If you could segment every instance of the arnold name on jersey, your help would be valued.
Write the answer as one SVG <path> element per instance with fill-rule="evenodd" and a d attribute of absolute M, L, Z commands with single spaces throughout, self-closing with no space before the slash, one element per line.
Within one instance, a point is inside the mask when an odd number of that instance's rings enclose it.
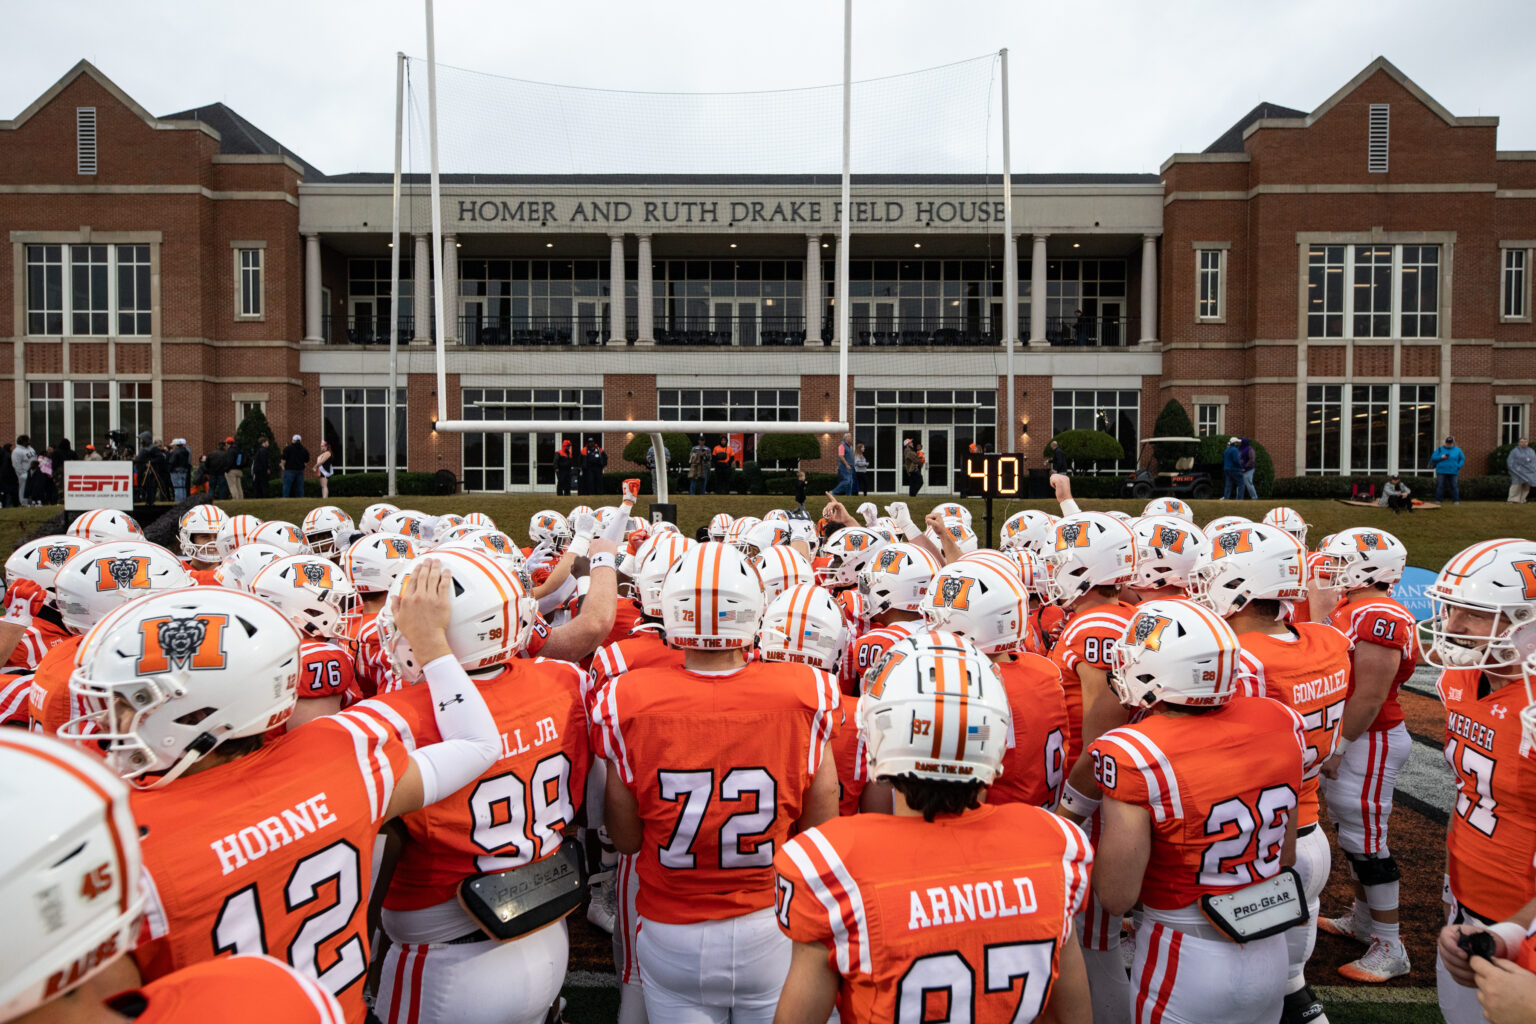
<path fill-rule="evenodd" d="M 935 926 L 1005 918 L 1037 912 L 1038 905 L 1032 881 L 1028 876 L 1002 880 L 994 880 L 909 891 L 909 932 Z M 1009 898 L 1016 894 L 1017 900 L 1011 903 Z"/>

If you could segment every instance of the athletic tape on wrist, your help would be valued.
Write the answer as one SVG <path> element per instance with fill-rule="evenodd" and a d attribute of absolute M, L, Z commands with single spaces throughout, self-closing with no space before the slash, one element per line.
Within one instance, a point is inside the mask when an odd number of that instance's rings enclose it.
<path fill-rule="evenodd" d="M 1065 783 L 1060 804 L 1061 809 L 1079 815 L 1085 819 L 1091 816 L 1100 807 L 1101 801 L 1090 797 L 1076 790 L 1070 783 Z"/>
<path fill-rule="evenodd" d="M 599 553 L 590 557 L 589 562 L 589 570 L 596 570 L 601 568 L 616 569 L 616 560 L 614 554 L 610 553 Z"/>
<path fill-rule="evenodd" d="M 576 557 L 586 557 L 589 550 L 592 538 L 584 536 L 577 536 L 571 542 L 569 546 L 569 551 Z"/>

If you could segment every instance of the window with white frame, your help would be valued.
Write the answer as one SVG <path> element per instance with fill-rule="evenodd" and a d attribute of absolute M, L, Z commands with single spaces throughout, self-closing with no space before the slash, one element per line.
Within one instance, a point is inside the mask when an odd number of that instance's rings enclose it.
<path fill-rule="evenodd" d="M 33 381 L 28 383 L 28 423 L 34 444 L 38 449 L 68 437 L 76 449 L 83 451 L 86 444 L 96 444 L 99 450 L 109 444 L 108 431 L 122 431 L 132 438 L 131 444 L 136 446 L 138 435 L 144 431 L 153 431 L 153 383 L 149 381 L 117 381 L 98 379 L 67 381 Z"/>
<path fill-rule="evenodd" d="M 235 422 L 237 426 L 242 423 L 251 412 L 260 412 L 265 416 L 266 400 L 254 400 L 238 399 L 234 401 L 235 409 Z"/>
<path fill-rule="evenodd" d="M 795 389 L 658 389 L 658 418 L 663 421 L 684 420 L 793 421 L 799 419 L 799 392 Z M 750 434 L 745 437 L 743 461 L 756 461 L 756 436 Z M 712 443 L 714 438 L 705 438 Z"/>
<path fill-rule="evenodd" d="M 72 420 L 69 435 L 75 448 L 82 451 L 87 443 L 102 445 L 108 441 L 108 432 L 111 428 L 111 415 L 113 384 L 109 381 L 75 381 L 71 383 L 72 401 Z"/>
<path fill-rule="evenodd" d="M 1528 277 L 1529 250 L 1518 248 L 1504 248 L 1502 252 L 1501 299 L 1501 317 L 1506 320 L 1529 320 Z"/>
<path fill-rule="evenodd" d="M 66 420 L 65 381 L 33 381 L 28 383 L 28 431 L 33 447 L 40 451 L 57 440 L 69 436 Z M 25 486 L 25 480 L 20 483 Z"/>
<path fill-rule="evenodd" d="M 1052 435 L 1068 430 L 1095 430 L 1113 435 L 1121 444 L 1126 456 L 1119 463 L 1124 466 L 1132 465 L 1135 459 L 1139 433 L 1140 392 L 1136 390 L 1055 390 L 1052 394 Z"/>
<path fill-rule="evenodd" d="M 1439 336 L 1440 245 L 1394 245 L 1380 244 L 1346 245 L 1311 244 L 1308 249 L 1307 312 L 1307 338 L 1431 338 Z"/>
<path fill-rule="evenodd" d="M 25 245 L 26 333 L 33 336 L 92 335 L 148 336 L 152 331 L 151 246 L 147 244 L 31 244 Z"/>
<path fill-rule="evenodd" d="M 553 461 L 559 442 L 569 438 L 578 449 L 583 435 L 575 422 L 571 430 L 552 433 L 464 433 L 463 438 L 463 482 L 466 490 L 508 491 L 555 485 Z M 463 415 L 465 420 L 578 420 L 603 418 L 603 388 L 464 388 L 461 396 Z"/>
<path fill-rule="evenodd" d="M 388 388 L 321 388 L 323 439 L 330 444 L 333 455 L 332 464 L 336 472 L 360 472 L 387 469 Z M 396 468 L 405 468 L 407 459 L 407 393 L 405 388 L 396 388 Z"/>
<path fill-rule="evenodd" d="M 1527 405 L 1523 403 L 1500 403 L 1499 408 L 1499 442 L 1500 446 L 1515 444 L 1521 437 L 1526 436 L 1526 417 Z"/>
<path fill-rule="evenodd" d="M 135 438 L 144 431 L 153 431 L 153 410 L 154 404 L 153 385 L 152 381 L 126 381 L 118 383 L 118 404 L 117 429 L 126 432 Z"/>
<path fill-rule="evenodd" d="M 237 293 L 236 314 L 238 318 L 260 319 L 264 314 L 263 267 L 263 250 L 259 248 L 237 248 L 236 253 Z"/>
<path fill-rule="evenodd" d="M 1197 403 L 1195 407 L 1196 413 L 1196 434 L 1201 437 L 1216 435 L 1225 432 L 1224 419 L 1225 405 L 1217 403 Z"/>
<path fill-rule="evenodd" d="M 1222 288 L 1222 275 L 1225 252 L 1219 249 L 1203 249 L 1197 251 L 1198 296 L 1197 303 L 1197 318 L 1205 320 L 1221 319 L 1224 315 Z"/>
<path fill-rule="evenodd" d="M 1416 385 L 1398 385 L 1397 396 L 1398 460 L 1395 469 L 1406 475 L 1430 473 L 1429 458 L 1436 444 L 1436 385 Z"/>
<path fill-rule="evenodd" d="M 1305 414 L 1304 471 L 1309 475 L 1355 473 L 1383 474 L 1396 470 L 1406 475 L 1429 472 L 1428 459 L 1434 446 L 1436 385 L 1345 384 L 1316 384 L 1307 386 Z"/>

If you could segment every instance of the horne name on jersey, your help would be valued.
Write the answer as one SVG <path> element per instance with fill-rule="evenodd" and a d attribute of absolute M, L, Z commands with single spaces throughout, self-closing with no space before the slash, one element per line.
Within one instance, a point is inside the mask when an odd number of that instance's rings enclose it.
<path fill-rule="evenodd" d="M 320 792 L 275 815 L 266 817 L 255 823 L 210 843 L 210 847 L 219 859 L 224 876 L 250 863 L 338 821 L 337 817 L 328 809 L 326 792 Z"/>
<path fill-rule="evenodd" d="M 909 932 L 935 926 L 1011 917 L 1036 912 L 1038 907 L 1033 884 L 1029 876 L 1012 878 L 1006 881 L 999 879 L 909 891 Z"/>

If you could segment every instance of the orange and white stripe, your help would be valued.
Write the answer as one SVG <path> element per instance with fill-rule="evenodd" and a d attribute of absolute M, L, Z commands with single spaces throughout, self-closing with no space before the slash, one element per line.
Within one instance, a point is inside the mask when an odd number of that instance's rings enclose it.
<path fill-rule="evenodd" d="M 334 997 L 314 979 L 296 970 L 276 958 L 263 954 L 254 954 L 247 956 L 240 956 L 240 960 L 258 960 L 277 968 L 285 980 L 293 983 L 309 1001 L 315 1011 L 315 1018 L 323 1024 L 345 1024 L 345 1015 Z"/>
<path fill-rule="evenodd" d="M 385 817 L 396 782 L 393 766 L 388 755 L 387 745 L 395 741 L 388 730 L 376 720 L 366 715 L 355 713 L 355 709 L 331 716 L 328 720 L 336 723 L 352 737 L 357 764 L 366 792 L 372 821 L 380 821 Z"/>
<path fill-rule="evenodd" d="M 1063 832 L 1065 843 L 1062 860 L 1064 883 L 1063 927 L 1062 933 L 1064 937 L 1074 918 L 1082 909 L 1089 892 L 1090 871 L 1094 854 L 1087 835 L 1079 826 L 1052 813 L 1048 818 Z"/>
<path fill-rule="evenodd" d="M 1145 963 L 1139 981 L 1133 1004 L 1134 1024 L 1161 1024 L 1176 983 L 1183 933 L 1154 921 L 1148 931 L 1148 946 Z"/>
<path fill-rule="evenodd" d="M 867 975 L 872 972 L 867 916 L 859 887 L 835 850 L 817 828 L 811 828 L 785 845 L 784 850 L 828 915 L 839 973 L 846 977 L 855 970 Z"/>
<path fill-rule="evenodd" d="M 1099 742 L 1112 745 L 1123 752 L 1141 774 L 1147 787 L 1150 809 L 1156 822 L 1161 823 L 1170 819 L 1181 820 L 1184 816 L 1179 784 L 1171 763 L 1155 742 L 1134 727 L 1121 727 L 1104 734 Z"/>
<path fill-rule="evenodd" d="M 383 994 L 388 993 L 388 1006 L 380 1005 L 381 1017 L 393 1024 L 419 1024 L 423 1019 L 421 1002 L 425 961 L 431 947 L 427 944 L 410 944 L 398 943 L 393 945 L 387 955 L 379 987 L 380 1003 L 384 1003 Z"/>

